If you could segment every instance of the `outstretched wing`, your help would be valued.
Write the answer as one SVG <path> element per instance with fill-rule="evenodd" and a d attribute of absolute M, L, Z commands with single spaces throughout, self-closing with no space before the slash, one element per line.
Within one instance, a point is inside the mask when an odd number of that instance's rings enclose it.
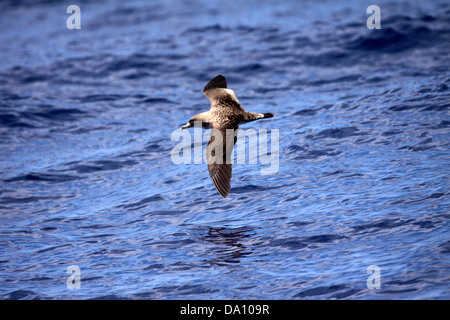
<path fill-rule="evenodd" d="M 204 87 L 203 92 L 205 92 L 211 89 L 222 88 L 227 88 L 227 83 L 225 77 L 221 75 L 218 75 L 207 83 L 208 84 Z"/>
<path fill-rule="evenodd" d="M 215 187 L 222 196 L 226 198 L 230 191 L 230 182 L 232 175 L 231 157 L 233 148 L 237 140 L 238 124 L 234 125 L 222 125 L 212 124 L 211 132 L 211 136 L 206 149 L 206 154 L 209 173 Z"/>
<path fill-rule="evenodd" d="M 244 110 L 240 104 L 234 91 L 230 89 L 227 89 L 227 83 L 225 77 L 220 74 L 213 79 L 204 87 L 203 92 L 211 101 L 211 109 L 217 107 L 229 107 L 238 109 L 243 111 Z"/>

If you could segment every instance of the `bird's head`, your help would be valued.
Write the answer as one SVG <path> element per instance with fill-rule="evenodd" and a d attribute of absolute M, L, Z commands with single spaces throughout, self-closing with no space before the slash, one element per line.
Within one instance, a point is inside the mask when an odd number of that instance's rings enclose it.
<path fill-rule="evenodd" d="M 203 114 L 198 114 L 190 119 L 187 124 L 183 126 L 182 125 L 181 130 L 191 127 L 197 127 L 206 128 L 204 129 L 210 128 L 210 125 L 205 118 Z"/>
<path fill-rule="evenodd" d="M 194 126 L 193 125 L 194 120 L 193 122 L 191 118 L 188 123 L 185 123 L 187 124 L 183 126 L 182 125 L 181 130 Z"/>

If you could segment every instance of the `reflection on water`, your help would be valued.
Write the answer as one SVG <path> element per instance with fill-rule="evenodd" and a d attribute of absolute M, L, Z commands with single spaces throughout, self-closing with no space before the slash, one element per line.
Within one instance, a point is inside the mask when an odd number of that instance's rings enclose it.
<path fill-rule="evenodd" d="M 240 262 L 240 259 L 252 253 L 243 243 L 245 238 L 249 238 L 252 234 L 252 228 L 246 227 L 231 228 L 221 227 L 217 228 L 209 227 L 207 232 L 204 236 L 200 237 L 205 241 L 215 244 L 212 254 L 213 253 L 216 257 L 208 261 L 213 265 L 236 264 Z"/>

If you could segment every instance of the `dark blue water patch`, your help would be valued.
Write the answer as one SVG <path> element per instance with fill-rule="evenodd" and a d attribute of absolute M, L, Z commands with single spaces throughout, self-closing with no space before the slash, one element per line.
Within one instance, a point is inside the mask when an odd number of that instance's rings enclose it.
<path fill-rule="evenodd" d="M 76 135 L 87 134 L 97 131 L 106 131 L 110 129 L 108 126 L 95 126 L 91 127 L 87 126 L 83 128 L 82 128 L 75 126 L 71 126 L 67 128 L 62 128 L 52 129 L 48 131 L 51 132 L 55 132 L 72 134 Z"/>
<path fill-rule="evenodd" d="M 294 81 L 292 84 L 296 86 L 298 85 L 301 86 L 311 86 L 315 87 L 325 85 L 336 83 L 342 83 L 346 82 L 357 83 L 361 78 L 362 80 L 362 76 L 358 74 L 355 74 L 351 75 L 341 76 L 336 78 L 330 79 L 325 79 L 313 80 L 306 79 Z"/>
<path fill-rule="evenodd" d="M 25 111 L 18 111 L 0 112 L 0 126 L 12 128 L 21 128 L 25 129 L 38 128 L 43 128 L 48 127 L 48 124 L 62 124 L 68 122 L 76 122 L 91 116 L 88 113 L 77 108 L 58 108 L 44 103 Z"/>
<path fill-rule="evenodd" d="M 137 129 L 130 129 L 126 132 L 130 133 L 139 134 L 149 131 L 147 128 L 139 128 Z"/>
<path fill-rule="evenodd" d="M 119 170 L 123 168 L 133 166 L 139 163 L 134 160 L 95 160 L 97 161 L 92 161 L 87 164 L 72 164 L 69 168 L 63 171 L 75 171 L 80 174 L 94 173 L 101 171 L 112 171 Z"/>
<path fill-rule="evenodd" d="M 444 222 L 442 221 L 432 221 L 426 220 L 428 221 L 421 221 L 413 222 L 412 225 L 414 225 L 418 227 L 420 229 L 434 229 L 438 227 L 440 227 L 438 226 Z"/>
<path fill-rule="evenodd" d="M 138 300 L 153 300 L 158 299 L 158 294 L 153 291 L 146 291 L 148 292 L 143 292 L 137 293 L 132 295 L 129 299 Z M 122 300 L 122 297 L 118 296 L 114 296 L 112 300 Z M 101 299 L 108 300 L 110 300 L 108 295 L 103 297 L 101 297 Z"/>
<path fill-rule="evenodd" d="M 221 210 L 221 211 L 230 209 L 236 207 L 233 205 L 224 205 L 222 206 L 217 206 L 211 207 L 208 209 L 212 211 L 217 210 Z"/>
<path fill-rule="evenodd" d="M 201 284 L 185 284 L 187 285 L 175 286 L 167 286 L 155 287 L 154 290 L 158 293 L 162 293 L 166 294 L 170 292 L 171 295 L 176 296 L 186 297 L 191 295 L 196 296 L 204 294 L 210 294 L 221 291 L 216 288 L 213 289 Z"/>
<path fill-rule="evenodd" d="M 30 281 L 38 281 L 36 282 L 43 281 L 47 281 L 52 280 L 54 279 L 49 277 L 43 276 L 37 276 L 39 277 L 34 277 L 30 279 L 27 280 Z"/>
<path fill-rule="evenodd" d="M 21 290 L 16 290 L 3 295 L 2 299 L 7 300 L 39 300 L 45 298 L 40 295 L 40 294 L 30 290 L 25 290 L 19 289 Z"/>
<path fill-rule="evenodd" d="M 261 192 L 265 190 L 274 189 L 281 187 L 282 186 L 276 187 L 266 187 L 254 185 L 249 184 L 241 187 L 235 187 L 231 188 L 231 193 L 246 193 L 257 192 Z"/>
<path fill-rule="evenodd" d="M 322 176 L 328 177 L 329 176 L 339 175 L 342 174 L 351 173 L 351 171 L 347 170 L 334 170 L 336 171 L 326 172 L 322 173 Z"/>
<path fill-rule="evenodd" d="M 189 28 L 184 31 L 183 34 L 198 33 L 202 34 L 209 33 L 214 34 L 217 32 L 228 32 L 232 30 L 231 28 L 218 24 L 214 24 L 212 25 L 206 26 L 199 28 Z M 250 29 L 253 30 L 255 29 Z"/>
<path fill-rule="evenodd" d="M 335 157 L 343 153 L 342 152 L 342 151 L 330 148 L 318 149 L 309 149 L 309 148 L 308 144 L 304 146 L 299 146 L 292 148 L 289 150 L 289 154 L 293 155 L 292 159 L 295 160 L 315 160 L 322 159 L 328 157 Z"/>
<path fill-rule="evenodd" d="M 293 221 L 295 222 L 290 222 L 286 225 L 296 227 L 302 227 L 310 224 L 313 222 L 303 221 Z"/>
<path fill-rule="evenodd" d="M 209 264 L 216 266 L 227 266 L 227 265 L 240 263 L 243 259 L 252 254 L 252 248 L 246 245 L 246 239 L 251 238 L 255 233 L 254 228 L 246 227 L 238 227 L 234 228 L 228 227 L 202 227 L 193 229 L 195 238 L 205 242 L 211 243 L 216 246 L 210 249 L 214 256 L 215 257 L 209 260 Z"/>
<path fill-rule="evenodd" d="M 60 230 L 59 228 L 51 226 L 47 227 L 43 227 L 39 229 L 40 231 L 45 232 L 55 232 Z"/>
<path fill-rule="evenodd" d="M 433 139 L 432 138 L 428 138 L 421 141 L 414 145 L 406 145 L 399 148 L 396 150 L 404 150 L 414 152 L 421 152 L 426 151 L 430 149 L 432 149 L 436 147 L 436 144 L 433 143 Z"/>
<path fill-rule="evenodd" d="M 333 293 L 331 297 L 334 299 L 354 299 L 358 293 L 360 293 L 362 290 L 363 289 L 351 288 L 343 292 L 339 292 Z"/>
<path fill-rule="evenodd" d="M 348 66 L 369 61 L 372 53 L 381 53 L 395 55 L 416 48 L 422 49 L 424 47 L 437 46 L 448 40 L 448 30 L 441 28 L 432 28 L 426 23 L 421 25 L 417 23 L 415 18 L 407 17 L 389 17 L 383 18 L 383 28 L 364 33 L 351 31 L 354 27 L 349 25 L 344 28 L 344 33 L 339 37 L 331 38 L 328 34 L 321 35 L 329 45 L 325 46 L 319 46 L 316 53 L 312 54 L 308 53 L 300 53 L 298 59 L 287 62 L 291 65 L 300 63 L 310 66 L 327 67 Z M 443 22 L 448 18 L 439 16 L 434 18 Z M 390 23 L 385 21 L 393 21 Z"/>
<path fill-rule="evenodd" d="M 59 3 L 59 1 L 55 0 L 22 0 L 18 1 L 12 0 L 4 0 L 6 1 L 2 1 L 2 5 L 6 7 L 15 7 L 19 8 L 25 6 L 25 7 L 29 7 L 30 5 L 41 6 L 46 6 Z M 87 3 L 87 1 L 85 0 L 81 0 L 80 3 Z"/>
<path fill-rule="evenodd" d="M 439 45 L 441 40 L 447 35 L 448 29 L 445 25 L 445 21 L 448 21 L 448 13 L 440 11 L 436 11 L 433 15 L 429 14 L 414 17 L 406 15 L 389 15 L 383 18 L 383 27 L 375 32 L 371 32 L 365 37 L 361 37 L 349 43 L 348 47 L 353 49 L 368 50 L 376 50 L 390 52 L 400 52 L 415 46 L 432 45 Z M 442 21 L 443 25 L 436 23 Z"/>
<path fill-rule="evenodd" d="M 3 92 L 5 93 L 0 93 L 0 100 L 3 101 L 17 101 L 29 99 L 29 96 L 22 96 L 18 94 L 9 92 Z"/>
<path fill-rule="evenodd" d="M 106 78 L 112 74 L 122 71 L 124 79 L 153 76 L 161 71 L 168 72 L 179 72 L 184 71 L 187 69 L 177 61 L 184 58 L 180 55 L 169 56 L 159 55 L 133 54 L 127 56 L 123 56 L 108 54 L 103 54 L 74 58 L 70 58 L 55 62 L 49 65 L 36 67 L 28 67 L 18 66 L 0 73 L 0 78 L 9 84 L 32 85 L 36 83 L 48 83 L 56 85 L 91 85 L 108 87 L 106 83 L 99 82 L 99 79 Z M 101 99 L 101 93 L 98 98 L 95 94 L 86 100 Z M 112 95 L 103 97 L 106 99 L 116 99 Z"/>
<path fill-rule="evenodd" d="M 299 237 L 293 236 L 288 238 L 272 240 L 269 244 L 269 246 L 276 247 L 281 247 L 286 248 L 290 250 L 299 250 L 304 248 L 307 247 L 307 244 L 303 242 L 301 238 Z"/>
<path fill-rule="evenodd" d="M 287 197 L 284 199 L 280 201 L 284 202 L 295 202 L 300 196 L 301 195 L 298 195 L 294 196 Z"/>
<path fill-rule="evenodd" d="M 367 36 L 360 37 L 346 45 L 349 50 L 380 51 L 390 53 L 396 53 L 413 48 L 413 47 L 422 45 L 426 43 L 431 43 L 439 36 L 426 26 L 418 26 L 416 27 L 412 27 L 402 31 L 389 27 L 376 30 L 380 32 L 371 33 Z"/>
<path fill-rule="evenodd" d="M 76 180 L 81 179 L 81 177 L 77 176 L 62 174 L 39 173 L 32 172 L 27 174 L 5 179 L 2 180 L 6 182 L 27 181 L 41 181 L 51 183 L 64 183 L 64 182 Z"/>
<path fill-rule="evenodd" d="M 151 100 L 147 101 L 146 100 L 151 98 L 144 99 L 148 96 L 141 94 L 92 94 L 87 96 L 77 97 L 79 96 L 71 98 L 78 102 L 82 103 L 113 102 L 123 100 L 130 100 L 134 102 L 139 104 L 143 102 L 151 102 Z M 112 104 L 108 105 L 116 106 Z M 163 102 L 162 100 L 158 102 Z"/>
<path fill-rule="evenodd" d="M 63 248 L 69 247 L 72 245 L 70 244 L 65 244 L 61 245 L 53 246 L 43 249 L 39 250 L 35 253 L 40 254 L 41 254 L 58 249 Z"/>
<path fill-rule="evenodd" d="M 33 231 L 25 229 L 17 229 L 15 230 L 10 230 L 2 232 L 2 234 L 13 235 L 13 236 L 20 235 L 32 235 L 33 233 Z"/>
<path fill-rule="evenodd" d="M 383 136 L 387 136 L 387 137 L 403 133 L 403 131 L 399 130 L 397 130 L 393 129 L 395 130 L 390 130 L 386 131 L 381 134 Z"/>
<path fill-rule="evenodd" d="M 164 199 L 160 194 L 156 194 L 149 197 L 135 201 L 131 203 L 120 205 L 119 204 L 118 208 L 121 208 L 134 211 L 134 210 L 138 210 L 148 206 L 149 204 L 150 203 L 164 200 Z"/>
<path fill-rule="evenodd" d="M 103 276 L 96 276 L 88 277 L 84 276 L 82 279 L 83 282 L 87 282 L 92 281 L 99 280 L 103 278 Z"/>
<path fill-rule="evenodd" d="M 198 266 L 198 265 L 192 263 L 188 263 L 179 261 L 168 266 L 167 265 L 166 271 L 169 272 L 173 272 L 184 271 L 193 270 L 199 267 Z M 182 244 L 190 244 L 195 242 L 191 240 L 187 240 Z"/>
<path fill-rule="evenodd" d="M 377 221 L 364 224 L 358 225 L 351 227 L 356 234 L 360 234 L 371 233 L 380 231 L 384 230 L 393 229 L 404 226 L 415 221 L 412 219 L 390 218 L 386 218 Z"/>
<path fill-rule="evenodd" d="M 47 200 L 60 199 L 60 197 L 56 196 L 32 196 L 28 197 L 4 197 L 0 198 L 0 204 L 23 204 L 34 203 Z"/>
<path fill-rule="evenodd" d="M 352 58 L 351 54 L 345 51 L 338 49 L 330 49 L 321 53 L 311 54 L 303 54 L 299 56 L 299 60 L 304 64 L 309 66 L 324 67 L 348 66 L 358 61 L 356 60 L 351 63 Z M 288 65 L 292 65 L 292 62 L 289 62 Z"/>
<path fill-rule="evenodd" d="M 447 111 L 450 107 L 450 103 L 444 102 L 442 103 L 430 104 L 426 105 L 423 109 L 423 111 L 437 111 L 435 112 Z"/>
<path fill-rule="evenodd" d="M 450 254 L 450 241 L 448 241 L 444 243 L 440 245 L 439 246 L 439 252 L 442 253 L 446 254 Z"/>
<path fill-rule="evenodd" d="M 150 56 L 143 54 L 133 54 L 125 58 L 120 59 L 115 59 L 111 62 L 107 63 L 104 68 L 104 71 L 108 73 L 112 71 L 119 71 L 129 69 L 144 69 L 142 70 L 160 68 L 162 64 L 153 60 Z"/>
<path fill-rule="evenodd" d="M 430 91 L 434 92 L 438 92 L 438 93 L 450 91 L 448 90 L 450 89 L 448 85 L 444 83 L 441 84 L 435 87 Z"/>
<path fill-rule="evenodd" d="M 303 241 L 308 244 L 313 243 L 330 243 L 334 242 L 338 240 L 347 239 L 347 237 L 345 236 L 333 234 L 325 234 L 321 235 L 317 235 L 313 236 L 305 237 Z"/>
<path fill-rule="evenodd" d="M 37 82 L 41 83 L 51 79 L 53 78 L 50 75 L 46 74 L 29 74 L 20 79 L 20 81 L 24 84 L 31 84 Z"/>
<path fill-rule="evenodd" d="M 151 76 L 151 74 L 147 72 L 143 71 L 135 71 L 131 73 L 124 76 L 123 75 L 123 79 L 128 80 L 140 80 L 145 78 Z"/>
<path fill-rule="evenodd" d="M 354 136 L 367 135 L 367 133 L 363 132 L 362 132 L 356 127 L 343 127 L 341 128 L 336 128 L 326 129 L 321 131 L 316 134 L 312 135 L 308 135 L 304 138 L 311 140 L 315 140 L 327 138 L 337 139 L 341 139 Z"/>
<path fill-rule="evenodd" d="M 114 158 L 131 158 L 129 157 L 138 158 L 143 158 L 148 157 L 148 151 L 144 150 L 137 150 L 135 151 L 125 152 L 121 154 L 115 156 Z"/>
<path fill-rule="evenodd" d="M 390 77 L 388 76 L 381 77 L 377 76 L 373 76 L 375 77 L 366 78 L 365 82 L 374 84 L 381 83 L 385 81 L 390 79 Z"/>
<path fill-rule="evenodd" d="M 167 146 L 167 142 L 165 141 L 159 142 L 161 141 L 151 141 L 144 145 L 144 150 L 148 152 L 158 152 L 163 154 L 170 151 L 171 149 L 171 148 Z"/>
<path fill-rule="evenodd" d="M 109 30 L 107 26 L 120 26 L 123 28 L 128 28 L 148 23 L 150 21 L 157 21 L 166 20 L 171 10 L 167 11 L 167 8 L 159 3 L 155 2 L 149 2 L 145 3 L 143 2 L 140 9 L 131 6 L 127 7 L 118 6 L 106 7 L 109 10 L 90 23 L 90 28 L 95 29 L 104 29 Z"/>
<path fill-rule="evenodd" d="M 387 177 L 381 178 L 380 181 L 386 181 L 400 179 L 400 177 L 398 176 L 389 176 Z"/>
<path fill-rule="evenodd" d="M 395 294 L 412 293 L 418 291 L 420 287 L 424 284 L 425 280 L 425 276 L 418 276 L 407 279 L 401 278 L 392 280 L 388 280 L 383 282 L 383 288 L 380 293 L 389 295 L 391 294 Z"/>
<path fill-rule="evenodd" d="M 35 83 L 39 83 L 46 82 L 54 77 L 52 73 L 48 72 L 44 69 L 37 69 L 20 66 L 16 66 L 6 71 L 0 72 L 0 79 L 4 79 L 5 84 L 13 83 L 17 83 L 23 85 L 32 85 Z"/>
<path fill-rule="evenodd" d="M 128 97 L 126 95 L 112 94 L 93 94 L 95 95 L 90 95 L 76 98 L 79 102 L 84 103 L 96 102 L 105 101 L 114 101 L 126 98 Z"/>
<path fill-rule="evenodd" d="M 437 199 L 442 197 L 446 195 L 448 193 L 440 192 L 436 192 L 425 198 L 424 199 L 424 200 L 429 199 Z"/>
<path fill-rule="evenodd" d="M 403 199 L 398 201 L 398 203 L 407 204 L 415 203 L 424 201 L 429 200 L 439 199 L 439 198 L 443 197 L 448 193 L 440 192 L 436 192 L 426 197 L 422 197 L 415 199 Z"/>
<path fill-rule="evenodd" d="M 148 266 L 143 269 L 144 271 L 147 270 L 161 270 L 165 269 L 165 268 L 164 264 L 156 263 L 157 264 L 152 264 Z"/>
<path fill-rule="evenodd" d="M 21 116 L 28 117 L 37 117 L 53 121 L 75 121 L 81 119 L 79 118 L 87 116 L 86 112 L 79 109 L 73 108 L 56 108 L 48 105 L 39 107 L 42 109 L 46 109 L 45 111 L 29 112 L 25 113 Z"/>
<path fill-rule="evenodd" d="M 87 226 L 83 225 L 82 225 L 77 228 L 82 229 L 90 229 L 94 230 L 107 229 L 116 227 L 114 225 L 106 224 L 92 224 Z"/>
<path fill-rule="evenodd" d="M 119 295 L 111 294 L 109 295 L 104 295 L 96 297 L 87 300 L 112 300 L 110 301 L 119 300 L 131 300 L 134 298 L 124 297 Z M 142 299 L 149 298 L 148 296 L 146 297 L 145 295 L 139 296 L 139 294 L 135 294 L 136 298 L 134 299 Z"/>
<path fill-rule="evenodd" d="M 286 148 L 286 152 L 289 154 L 303 152 L 307 151 L 309 147 L 310 146 L 306 144 L 304 145 L 301 145 L 293 144 Z"/>
<path fill-rule="evenodd" d="M 79 85 L 81 84 L 85 85 L 90 84 L 98 86 L 103 84 L 98 80 L 108 77 L 110 74 L 105 68 L 106 61 L 113 61 L 116 57 L 108 53 L 100 55 L 87 55 L 82 57 L 70 58 L 60 61 L 55 62 L 55 66 L 50 66 L 49 69 L 60 70 L 65 70 L 64 74 L 55 74 L 54 79 L 55 82 L 59 82 L 65 84 L 75 84 Z"/>
<path fill-rule="evenodd" d="M 164 240 L 158 241 L 151 241 L 151 243 L 147 244 L 147 245 L 161 249 L 165 248 L 166 249 L 168 250 L 180 248 L 180 247 L 194 245 L 192 244 L 197 243 L 197 241 L 193 239 L 177 239 L 173 240 L 165 239 Z M 185 266 L 179 266 L 180 262 L 177 262 L 178 267 L 176 267 L 177 269 L 182 268 L 183 270 L 187 270 L 192 268 L 192 266 L 187 267 Z"/>
<path fill-rule="evenodd" d="M 390 295 L 407 294 L 411 294 L 418 291 L 418 289 L 416 288 L 398 288 L 400 289 L 392 290 L 383 290 L 382 293 L 385 294 Z"/>
<path fill-rule="evenodd" d="M 142 103 L 155 104 L 175 104 L 176 102 L 170 100 L 165 98 L 159 98 L 153 97 L 155 98 L 147 98 L 141 101 Z"/>
<path fill-rule="evenodd" d="M 325 234 L 321 235 L 309 236 L 305 237 L 293 236 L 285 238 L 272 240 L 268 244 L 268 246 L 275 247 L 282 247 L 291 250 L 299 250 L 307 247 L 312 244 L 333 243 L 342 240 L 348 239 L 348 237 L 342 235 L 332 234 Z"/>
<path fill-rule="evenodd" d="M 424 111 L 443 111 L 447 110 L 450 106 L 450 103 L 446 103 L 430 104 L 426 103 L 426 100 L 422 100 L 422 103 L 416 103 L 412 104 L 412 103 L 396 105 L 388 108 L 388 110 L 393 111 L 407 111 L 417 109 Z"/>
<path fill-rule="evenodd" d="M 248 238 L 254 229 L 249 227 L 244 226 L 242 227 L 233 228 L 227 227 L 208 227 L 205 233 L 201 237 L 204 241 L 212 242 L 218 244 L 232 245 L 234 246 L 244 239 Z"/>
<path fill-rule="evenodd" d="M 4 113 L 0 114 L 0 126 L 8 127 L 13 128 L 36 128 L 36 126 L 24 121 L 23 117 L 21 115 L 17 115 L 9 113 Z"/>
<path fill-rule="evenodd" d="M 232 73 L 244 73 L 248 75 L 253 75 L 258 73 L 269 72 L 272 68 L 268 66 L 261 63 L 249 63 L 251 64 L 247 64 L 234 67 L 230 69 L 231 74 Z"/>
<path fill-rule="evenodd" d="M 390 280 L 385 282 L 384 284 L 389 285 L 393 285 L 397 286 L 397 285 L 401 286 L 413 284 L 419 283 L 423 281 L 425 279 L 422 277 L 418 277 L 414 278 L 406 280 Z"/>
<path fill-rule="evenodd" d="M 185 210 L 156 210 L 143 214 L 143 216 L 170 216 L 181 215 L 186 212 L 188 212 Z M 136 207 L 134 207 L 130 210 L 137 210 Z M 139 209 L 144 207 L 143 205 L 142 207 L 138 207 Z M 154 201 L 159 201 L 157 200 L 151 200 Z"/>
<path fill-rule="evenodd" d="M 105 74 L 129 70 L 145 70 L 151 74 L 159 74 L 159 72 L 170 73 L 184 71 L 188 68 L 180 64 L 170 63 L 163 61 L 157 57 L 145 54 L 135 53 L 123 58 L 116 57 L 113 61 L 105 63 L 102 69 Z"/>
<path fill-rule="evenodd" d="M 297 32 L 293 31 L 282 32 L 279 28 L 271 28 L 269 27 L 258 31 L 258 37 L 260 33 L 261 42 L 267 43 L 272 46 L 270 46 L 270 50 L 274 49 L 278 51 L 279 50 L 284 51 L 289 47 L 284 45 L 280 47 L 280 44 L 287 44 L 294 37 L 299 34 Z M 296 44 L 298 44 L 306 46 L 312 42 L 308 37 L 296 37 Z"/>
<path fill-rule="evenodd" d="M 318 110 L 312 109 L 303 109 L 294 113 L 293 116 L 311 116 L 316 115 L 317 111 Z"/>
<path fill-rule="evenodd" d="M 329 294 L 334 293 L 338 291 L 346 290 L 348 287 L 347 285 L 339 284 L 341 285 L 321 286 L 305 290 L 298 293 L 293 296 L 293 298 L 301 298 L 318 297 Z M 352 289 L 350 294 L 354 294 L 356 290 Z"/>
<path fill-rule="evenodd" d="M 264 94 L 274 92 L 284 92 L 290 89 L 290 87 L 284 87 L 286 86 L 280 87 L 271 87 L 265 86 L 263 87 L 258 87 L 253 89 L 255 93 Z"/>

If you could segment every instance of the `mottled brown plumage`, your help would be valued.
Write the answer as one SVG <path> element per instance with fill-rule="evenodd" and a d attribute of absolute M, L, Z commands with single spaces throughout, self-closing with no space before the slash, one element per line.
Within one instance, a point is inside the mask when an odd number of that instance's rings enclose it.
<path fill-rule="evenodd" d="M 230 191 L 230 182 L 232 174 L 231 159 L 232 150 L 237 140 L 237 130 L 240 123 L 266 118 L 273 117 L 272 113 L 254 113 L 245 111 L 239 102 L 233 90 L 227 89 L 227 83 L 225 77 L 219 75 L 213 79 L 204 87 L 203 92 L 211 101 L 211 107 L 209 111 L 198 114 L 191 118 L 187 124 L 181 128 L 184 129 L 193 126 L 195 121 L 210 125 L 212 131 L 211 136 L 206 149 L 206 154 L 209 173 L 214 185 L 217 190 L 223 197 L 227 197 Z M 229 134 L 227 138 L 227 130 Z"/>

